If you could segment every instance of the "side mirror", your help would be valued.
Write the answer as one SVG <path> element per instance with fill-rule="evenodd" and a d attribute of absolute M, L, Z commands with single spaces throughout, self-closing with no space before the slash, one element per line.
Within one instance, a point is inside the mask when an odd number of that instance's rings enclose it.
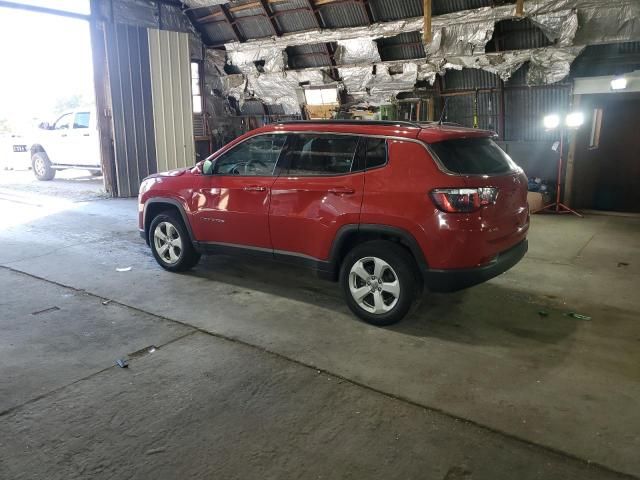
<path fill-rule="evenodd" d="M 202 171 L 204 175 L 212 175 L 214 172 L 214 162 L 208 159 L 203 162 L 202 167 Z"/>

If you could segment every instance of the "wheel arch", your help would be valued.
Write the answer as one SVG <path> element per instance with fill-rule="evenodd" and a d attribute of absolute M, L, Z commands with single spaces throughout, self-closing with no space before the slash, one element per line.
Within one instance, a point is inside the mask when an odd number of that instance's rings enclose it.
<path fill-rule="evenodd" d="M 172 198 L 158 197 L 149 199 L 145 203 L 143 221 L 146 242 L 149 244 L 149 227 L 154 217 L 163 211 L 172 210 L 178 213 L 182 219 L 189 236 L 192 244 L 194 244 L 195 240 L 189 219 L 186 213 L 184 206 L 177 200 Z"/>
<path fill-rule="evenodd" d="M 410 253 L 416 263 L 416 267 L 421 271 L 427 268 L 427 261 L 415 237 L 409 232 L 403 229 L 387 225 L 377 224 L 354 224 L 352 225 L 346 225 L 340 228 L 332 245 L 330 255 L 330 261 L 333 267 L 333 279 L 336 280 L 343 260 L 351 249 L 357 245 L 370 240 L 384 240 L 391 241 L 398 244 Z"/>
<path fill-rule="evenodd" d="M 31 157 L 36 153 L 45 153 L 46 155 L 46 151 L 42 145 L 38 143 L 34 144 L 32 144 L 29 150 L 30 152 Z"/>

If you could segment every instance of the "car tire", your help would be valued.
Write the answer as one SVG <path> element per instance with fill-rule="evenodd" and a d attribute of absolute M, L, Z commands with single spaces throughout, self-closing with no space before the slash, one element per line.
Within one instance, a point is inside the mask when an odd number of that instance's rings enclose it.
<path fill-rule="evenodd" d="M 32 155 L 32 166 L 34 174 L 38 180 L 43 181 L 48 181 L 52 180 L 55 176 L 56 170 L 52 169 L 50 160 L 45 152 L 37 152 Z"/>
<path fill-rule="evenodd" d="M 188 232 L 181 218 L 174 211 L 168 210 L 162 212 L 153 218 L 147 233 L 150 246 L 154 257 L 159 265 L 166 270 L 173 272 L 181 272 L 186 271 L 194 267 L 199 261 L 201 256 L 195 249 L 192 243 Z"/>
<path fill-rule="evenodd" d="M 94 177 L 97 177 L 102 176 L 102 171 L 92 171 L 94 170 L 90 171 L 90 175 Z"/>
<path fill-rule="evenodd" d="M 418 278 L 415 260 L 403 247 L 393 242 L 377 240 L 367 242 L 353 248 L 346 256 L 341 265 L 340 282 L 347 304 L 354 314 L 366 322 L 376 326 L 386 326 L 394 324 L 403 319 L 410 310 L 421 289 L 421 283 Z"/>

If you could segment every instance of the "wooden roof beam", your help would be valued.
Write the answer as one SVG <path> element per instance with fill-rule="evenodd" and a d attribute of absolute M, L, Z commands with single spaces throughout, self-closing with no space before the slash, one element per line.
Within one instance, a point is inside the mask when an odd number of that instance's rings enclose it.
<path fill-rule="evenodd" d="M 219 7 L 225 18 L 227 22 L 230 26 L 233 32 L 235 38 L 237 42 L 242 42 L 247 41 L 243 37 L 240 31 L 233 18 L 229 12 L 227 6 L 223 4 L 220 4 Z"/>
<path fill-rule="evenodd" d="M 424 0 L 424 43 L 427 44 L 431 43 L 433 37 L 432 34 L 432 0 Z"/>

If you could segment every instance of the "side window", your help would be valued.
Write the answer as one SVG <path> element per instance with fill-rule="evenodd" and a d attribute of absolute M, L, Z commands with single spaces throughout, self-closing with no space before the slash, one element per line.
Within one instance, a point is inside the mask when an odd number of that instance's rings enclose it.
<path fill-rule="evenodd" d="M 54 125 L 54 130 L 56 130 L 69 129 L 71 125 L 73 117 L 73 113 L 67 113 L 58 118 Z"/>
<path fill-rule="evenodd" d="M 217 158 L 215 162 L 214 175 L 223 175 L 262 176 L 269 176 L 273 175 L 278 159 L 286 140 L 286 135 L 261 135 L 249 139 Z"/>
<path fill-rule="evenodd" d="M 75 116 L 73 126 L 74 129 L 89 128 L 90 114 L 89 112 L 79 112 L 75 114 Z"/>
<path fill-rule="evenodd" d="M 387 144 L 385 139 L 371 138 L 367 138 L 366 159 L 366 169 L 373 169 L 385 165 L 387 162 Z"/>
<path fill-rule="evenodd" d="M 388 156 L 387 151 L 387 144 L 386 139 L 382 138 L 362 137 L 360 143 L 352 171 L 362 171 L 366 169 L 372 169 L 386 165 Z"/>
<path fill-rule="evenodd" d="M 359 140 L 357 136 L 304 134 L 290 135 L 290 144 L 287 153 L 288 176 L 316 176 L 346 174 L 351 172 L 353 162 Z"/>

